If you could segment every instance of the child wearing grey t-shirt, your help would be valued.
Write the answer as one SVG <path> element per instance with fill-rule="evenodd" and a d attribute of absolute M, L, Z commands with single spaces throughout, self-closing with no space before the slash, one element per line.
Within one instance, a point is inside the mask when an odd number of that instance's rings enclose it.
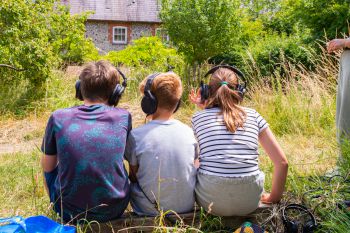
<path fill-rule="evenodd" d="M 131 205 L 135 213 L 142 215 L 153 216 L 157 215 L 162 211 L 174 211 L 177 213 L 185 213 L 193 210 L 195 200 L 194 191 L 196 180 L 196 169 L 194 165 L 194 160 L 196 159 L 197 143 L 191 128 L 177 120 L 172 119 L 173 114 L 177 109 L 182 94 L 181 79 L 174 73 L 170 72 L 168 73 L 154 74 L 145 79 L 141 84 L 140 89 L 142 93 L 146 93 L 143 102 L 142 107 L 145 113 L 151 117 L 151 121 L 144 125 L 131 131 L 128 139 L 125 156 L 130 165 L 131 195 Z"/>

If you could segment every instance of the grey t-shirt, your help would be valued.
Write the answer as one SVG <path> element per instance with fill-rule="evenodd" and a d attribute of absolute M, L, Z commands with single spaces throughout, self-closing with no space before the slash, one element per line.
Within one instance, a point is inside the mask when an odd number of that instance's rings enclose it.
<path fill-rule="evenodd" d="M 138 128 L 132 130 L 128 139 L 125 156 L 130 165 L 139 165 L 137 176 L 138 183 L 131 183 L 131 202 L 134 212 L 140 215 L 157 215 L 158 213 L 153 204 L 146 198 L 148 197 L 154 204 L 156 199 L 160 207 L 163 211 L 172 210 L 178 213 L 184 213 L 192 211 L 195 202 L 194 191 L 196 180 L 196 169 L 194 166 L 194 162 L 197 152 L 197 142 L 191 128 L 177 120 L 172 120 L 164 121 L 154 120 Z"/>

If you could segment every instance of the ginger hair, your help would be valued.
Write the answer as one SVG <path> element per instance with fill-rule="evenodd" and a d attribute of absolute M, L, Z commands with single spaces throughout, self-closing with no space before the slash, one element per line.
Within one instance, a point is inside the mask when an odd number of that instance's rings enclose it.
<path fill-rule="evenodd" d="M 151 90 L 152 94 L 154 94 L 157 99 L 158 107 L 171 111 L 173 111 L 176 107 L 181 98 L 183 90 L 181 80 L 177 74 L 173 72 L 167 72 L 165 73 L 161 73 L 153 79 Z M 139 89 L 141 93 L 144 94 L 144 90 L 148 77 L 141 82 Z"/>
<path fill-rule="evenodd" d="M 207 107 L 219 107 L 223 116 L 225 125 L 229 131 L 234 133 L 239 127 L 243 127 L 246 117 L 246 113 L 243 108 L 238 105 L 243 100 L 239 93 L 236 89 L 236 86 L 239 84 L 237 74 L 234 72 L 226 68 L 220 68 L 212 74 L 209 84 L 209 96 L 207 104 Z M 227 84 L 222 84 L 222 82 L 227 82 Z"/>

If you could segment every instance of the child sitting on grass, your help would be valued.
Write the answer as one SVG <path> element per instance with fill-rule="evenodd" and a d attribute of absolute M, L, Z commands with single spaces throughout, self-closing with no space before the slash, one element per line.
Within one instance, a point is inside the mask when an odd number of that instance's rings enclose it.
<path fill-rule="evenodd" d="M 243 98 L 245 87 L 239 85 L 238 73 L 242 73 L 233 67 L 223 66 L 217 66 L 207 73 L 211 75 L 209 86 L 202 85 L 201 90 L 196 95 L 193 89 L 189 99 L 204 110 L 195 114 L 192 119 L 193 128 L 199 144 L 200 152 L 199 158 L 200 164 L 195 192 L 197 203 L 212 214 L 220 216 L 244 216 L 256 210 L 260 201 L 268 203 L 277 203 L 281 198 L 283 193 L 287 175 L 287 160 L 282 150 L 277 142 L 266 121 L 254 109 L 243 107 L 239 105 Z M 274 169 L 271 194 L 262 194 L 264 187 L 264 174 L 260 171 L 258 161 L 258 145 L 259 141 L 273 162 Z"/>
<path fill-rule="evenodd" d="M 142 109 L 151 118 L 150 122 L 138 128 L 132 130 L 128 139 L 126 153 L 126 157 L 130 166 L 129 176 L 131 181 L 131 205 L 135 213 L 141 215 L 154 216 L 160 214 L 160 212 L 173 211 L 177 213 L 185 213 L 193 210 L 195 200 L 194 195 L 194 191 L 196 180 L 196 169 L 194 166 L 194 161 L 196 156 L 197 144 L 191 128 L 177 120 L 173 119 L 173 115 L 179 106 L 182 93 L 181 79 L 176 74 L 172 72 L 155 74 L 148 77 L 141 83 L 140 90 L 144 95 L 142 102 Z"/>
<path fill-rule="evenodd" d="M 83 98 L 84 104 L 79 106 L 58 110 L 52 113 L 49 119 L 42 145 L 43 156 L 41 162 L 44 173 L 46 186 L 51 202 L 54 203 L 54 209 L 66 222 L 79 219 L 96 220 L 102 222 L 116 218 L 123 214 L 129 202 L 129 187 L 128 176 L 123 164 L 124 154 L 127 136 L 131 128 L 131 114 L 125 110 L 113 107 L 118 101 L 126 84 L 120 85 L 120 72 L 107 61 L 100 61 L 87 64 L 82 71 L 76 86 L 78 97 Z"/>

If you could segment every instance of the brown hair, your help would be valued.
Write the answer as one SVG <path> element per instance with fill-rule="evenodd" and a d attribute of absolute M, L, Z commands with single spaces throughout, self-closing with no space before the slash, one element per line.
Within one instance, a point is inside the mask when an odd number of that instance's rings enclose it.
<path fill-rule="evenodd" d="M 97 62 L 91 62 L 85 65 L 79 77 L 81 81 L 81 91 L 83 98 L 91 100 L 105 101 L 109 99 L 120 80 L 119 74 L 117 70 L 113 65 L 106 61 L 102 60 Z"/>
<path fill-rule="evenodd" d="M 236 89 L 238 83 L 238 79 L 236 74 L 232 71 L 228 69 L 224 68 L 220 68 L 212 74 L 209 84 L 209 98 L 207 103 L 207 107 L 213 107 L 217 106 L 221 109 L 221 113 L 224 118 L 224 122 L 227 128 L 231 132 L 235 132 L 239 127 L 243 127 L 244 122 L 246 117 L 246 112 L 238 105 L 242 100 L 242 98 Z"/>
<path fill-rule="evenodd" d="M 168 72 L 166 73 L 162 73 L 155 77 L 152 83 L 151 92 L 156 96 L 158 103 L 158 107 L 171 111 L 173 111 L 176 107 L 181 98 L 182 94 L 182 85 L 180 77 L 176 73 L 172 72 Z M 144 91 L 145 85 L 147 81 L 148 77 L 147 76 L 140 84 L 139 90 L 143 95 Z"/>

